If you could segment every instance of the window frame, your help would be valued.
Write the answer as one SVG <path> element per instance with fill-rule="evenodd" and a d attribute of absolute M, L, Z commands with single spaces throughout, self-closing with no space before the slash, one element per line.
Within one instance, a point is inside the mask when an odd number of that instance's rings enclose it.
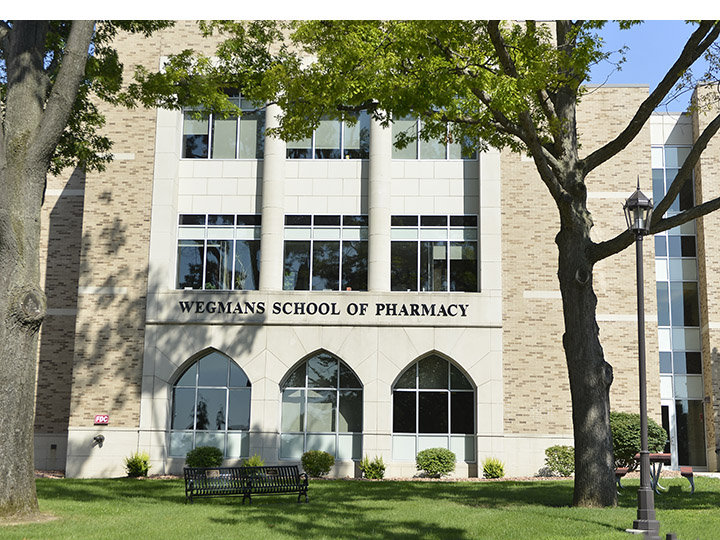
<path fill-rule="evenodd" d="M 395 253 L 393 246 L 400 243 L 415 244 L 415 269 L 409 268 L 411 274 L 415 274 L 415 288 L 401 288 L 393 283 L 393 279 L 400 269 L 392 264 L 391 269 L 391 292 L 453 293 L 471 293 L 480 292 L 480 253 L 479 216 L 475 214 L 439 214 L 431 215 L 409 214 L 401 215 L 391 215 L 391 245 L 390 250 L 391 262 Z M 473 290 L 451 289 L 452 283 L 452 248 L 458 248 L 457 244 L 473 244 L 475 256 L 475 286 Z M 429 271 L 423 272 L 423 252 L 424 244 L 443 244 L 445 252 L 445 263 L 444 267 L 445 285 L 444 289 L 434 289 L 427 290 L 423 286 L 423 274 L 431 275 Z M 432 225 L 432 221 L 438 221 L 445 218 L 445 225 Z M 462 223 L 453 225 L 454 219 Z"/>
<path fill-rule="evenodd" d="M 223 440 L 223 458 L 228 459 L 237 459 L 249 457 L 249 439 L 252 403 L 252 384 L 246 372 L 230 357 L 219 351 L 212 349 L 198 356 L 178 371 L 177 377 L 171 388 L 170 411 L 167 448 L 169 457 L 185 457 L 188 450 L 184 448 L 178 453 L 173 453 L 173 440 L 175 435 L 181 435 L 190 436 L 190 449 L 194 449 L 198 444 L 198 434 L 209 437 L 220 435 Z M 224 429 L 198 429 L 198 401 L 202 390 L 211 391 L 224 390 Z M 214 356 L 227 360 L 227 368 L 225 384 L 201 384 L 199 365 L 202 361 Z M 175 409 L 177 401 L 176 390 L 193 390 L 192 428 L 175 428 Z M 247 392 L 247 408 L 246 429 L 234 429 L 230 428 L 231 414 L 231 393 L 240 391 Z M 240 442 L 240 455 L 229 455 L 230 435 L 237 435 Z M 233 370 L 238 371 L 246 381 L 244 385 L 232 385 Z M 194 370 L 194 384 L 181 384 L 190 370 Z M 208 443 L 201 441 L 200 446 Z"/>
<path fill-rule="evenodd" d="M 177 240 L 175 255 L 175 273 L 174 290 L 246 291 L 251 290 L 259 290 L 260 264 L 260 259 L 261 214 L 204 214 L 179 214 Z M 208 268 L 207 270 L 209 242 L 227 241 L 231 242 L 230 257 L 230 288 L 216 287 L 207 287 Z M 183 246 L 182 242 L 202 242 L 202 261 L 200 288 L 185 286 L 181 288 L 180 283 L 181 248 L 191 246 Z M 253 243 L 256 261 L 253 274 L 254 288 L 237 288 L 238 270 L 237 262 L 238 242 Z M 211 217 L 231 218 L 233 223 L 211 224 Z M 203 218 L 203 224 L 182 223 L 185 217 L 189 223 L 194 218 L 198 222 Z"/>
<path fill-rule="evenodd" d="M 181 148 L 180 154 L 182 159 L 197 160 L 263 160 L 264 152 L 265 126 L 265 105 L 260 106 L 244 99 L 240 94 L 230 94 L 227 99 L 236 104 L 244 114 L 236 116 L 228 116 L 224 118 L 211 112 L 205 113 L 202 108 L 194 107 L 182 108 L 182 125 Z M 189 134 L 185 134 L 185 126 L 188 119 L 197 120 L 191 117 L 198 113 L 202 120 L 207 121 L 207 129 L 204 135 L 207 139 L 207 156 L 186 156 L 186 138 Z M 214 157 L 215 124 L 216 120 L 222 121 L 235 120 L 235 134 L 234 157 Z M 258 135 L 255 142 L 255 157 L 239 157 L 241 146 L 241 126 L 243 117 L 253 118 L 256 114 L 258 123 Z M 203 136 L 198 133 L 192 135 Z"/>
<path fill-rule="evenodd" d="M 356 150 L 346 148 L 346 131 L 350 126 L 346 123 L 345 118 L 339 119 L 322 117 L 320 122 L 337 122 L 339 125 L 339 146 L 337 149 L 337 157 L 326 157 L 318 156 L 317 139 L 316 135 L 317 129 L 313 130 L 309 138 L 302 139 L 299 141 L 288 142 L 285 157 L 289 160 L 356 160 L 369 159 L 370 122 L 372 121 L 370 115 L 365 111 L 361 111 L 358 115 L 358 121 L 351 127 L 358 127 L 361 131 L 359 135 L 359 142 L 360 144 L 358 152 L 362 155 L 356 158 L 346 153 L 350 150 Z M 362 137 L 362 124 L 367 123 L 367 137 Z M 291 145 L 302 143 L 307 141 L 310 146 L 292 147 Z M 307 150 L 307 155 L 299 155 L 300 150 Z M 298 151 L 298 155 L 291 155 L 292 151 Z M 367 147 L 367 151 L 363 150 L 363 146 Z"/>
<path fill-rule="evenodd" d="M 463 146 L 460 142 L 460 157 L 451 157 L 452 142 L 450 140 L 451 123 L 446 123 L 446 136 L 447 140 L 444 144 L 444 158 L 430 157 L 426 158 L 422 156 L 422 148 L 424 144 L 442 144 L 441 140 L 432 140 L 426 141 L 422 140 L 420 136 L 422 132 L 422 118 L 418 117 L 402 117 L 397 121 L 413 121 L 414 125 L 414 133 L 409 135 L 415 139 L 410 141 L 407 147 L 401 150 L 396 148 L 395 143 L 397 133 L 402 132 L 407 130 L 396 131 L 394 121 L 392 125 L 392 160 L 413 160 L 460 161 L 472 161 L 478 159 L 478 150 L 474 149 L 471 156 L 463 157 Z M 414 145 L 415 157 L 404 157 L 395 155 L 410 147 Z"/>
<path fill-rule="evenodd" d="M 367 291 L 367 277 L 369 237 L 368 218 L 367 214 L 286 214 L 284 221 L 283 260 L 283 290 L 291 291 L 295 290 L 310 291 Z M 337 288 L 323 289 L 315 288 L 314 282 L 315 274 L 315 244 L 322 242 L 338 242 L 337 255 Z M 365 259 L 364 288 L 350 289 L 345 285 L 344 267 L 346 263 L 344 247 L 353 243 L 363 243 L 365 247 Z M 294 276 L 299 274 L 298 270 L 288 271 L 288 243 L 308 243 L 308 279 L 307 288 L 297 288 L 297 276 L 292 284 L 293 288 L 286 288 Z M 338 224 L 329 224 L 331 218 L 338 218 Z M 337 238 L 331 238 L 331 233 L 337 230 Z"/>
<path fill-rule="evenodd" d="M 295 365 L 287 372 L 280 385 L 280 414 L 279 447 L 278 458 L 282 461 L 299 459 L 299 456 L 293 456 L 283 452 L 283 447 L 286 437 L 302 437 L 302 450 L 301 454 L 314 448 L 309 448 L 308 439 L 319 436 L 334 437 L 334 457 L 339 460 L 359 461 L 362 457 L 364 417 L 364 387 L 360 378 L 352 368 L 334 354 L 321 350 L 307 357 Z M 310 392 L 334 392 L 332 430 L 313 430 L 309 429 L 310 416 L 309 412 Z M 312 360 L 322 356 L 330 358 L 336 362 L 335 386 L 310 386 L 309 364 Z M 341 431 L 341 398 L 343 392 L 355 392 L 359 403 L 359 419 L 360 431 Z M 300 430 L 285 429 L 286 422 L 284 406 L 286 392 L 301 392 L 302 400 L 301 413 L 302 425 Z M 344 435 L 351 439 L 354 449 L 355 439 L 359 438 L 360 443 L 357 454 L 353 452 L 351 457 L 338 456 L 341 445 L 340 438 Z M 342 386 L 342 372 L 344 368 L 357 382 L 359 386 Z M 304 386 L 291 385 L 296 374 L 304 365 Z"/>
<path fill-rule="evenodd" d="M 473 463 L 477 461 L 476 443 L 478 414 L 477 409 L 477 389 L 470 377 L 452 361 L 435 353 L 430 353 L 415 361 L 401 372 L 393 383 L 391 389 L 391 434 L 393 441 L 393 459 L 399 461 L 405 461 L 413 459 L 417 452 L 423 449 L 421 442 L 422 437 L 439 439 L 444 437 L 446 442 L 445 448 L 451 449 L 453 437 L 457 440 L 463 438 L 466 445 L 469 437 L 473 442 L 472 459 L 458 458 L 460 462 Z M 444 393 L 447 397 L 447 431 L 426 432 L 421 430 L 421 395 L 434 394 Z M 453 394 L 468 394 L 472 396 L 472 433 L 464 432 L 453 433 Z M 434 359 L 445 362 L 447 366 L 447 383 L 446 388 L 432 387 L 422 387 L 420 379 L 420 363 L 429 359 Z M 414 395 L 414 431 L 396 431 L 396 395 Z M 401 458 L 396 452 L 396 441 L 410 438 L 414 439 L 414 452 L 412 457 Z M 462 376 L 469 388 L 453 388 L 453 368 Z M 401 382 L 406 379 L 411 370 L 414 370 L 414 387 L 397 387 Z M 466 410 L 458 414 L 466 414 Z"/>

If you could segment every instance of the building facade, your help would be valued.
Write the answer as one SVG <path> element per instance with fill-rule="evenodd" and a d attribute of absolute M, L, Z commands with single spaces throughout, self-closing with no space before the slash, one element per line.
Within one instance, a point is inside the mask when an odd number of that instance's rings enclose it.
<path fill-rule="evenodd" d="M 570 396 L 562 344 L 563 320 L 556 271 L 557 212 L 529 159 L 505 151 L 473 152 L 454 144 L 422 143 L 398 151 L 392 144 L 396 130 L 419 129 L 416 120 L 400 120 L 387 129 L 361 115 L 355 125 L 324 120 L 309 140 L 290 143 L 263 135 L 280 111 L 271 105 L 237 118 L 222 119 L 187 111 L 107 109 L 107 132 L 114 142 L 114 160 L 103 174 L 77 172 L 48 180 L 44 219 L 48 313 L 41 335 L 36 408 L 36 467 L 63 470 L 71 477 L 123 475 L 123 458 L 140 449 L 150 452 L 153 473 L 179 473 L 190 448 L 208 444 L 221 448 L 230 464 L 258 453 L 267 463 L 298 462 L 303 451 L 322 448 L 336 456 L 335 476 L 356 476 L 362 456 L 383 456 L 390 476 L 413 476 L 417 451 L 441 445 L 456 452 L 458 476 L 475 476 L 484 457 L 503 459 L 508 475 L 534 475 L 544 464 L 544 449 L 555 444 L 572 444 Z M 704 255 L 712 250 L 715 215 L 662 235 L 646 245 L 646 292 L 648 346 L 650 415 L 668 427 L 674 462 L 716 470 L 715 431 L 718 379 L 713 338 L 720 321 L 714 305 L 717 268 Z M 622 154 L 587 178 L 597 241 L 615 235 L 625 226 L 621 206 L 640 178 L 642 189 L 658 198 L 704 119 L 660 114 Z M 602 344 L 615 376 L 611 397 L 613 410 L 638 411 L 634 254 L 629 250 L 597 265 L 594 279 Z M 578 111 L 584 147 L 590 149 L 613 138 L 648 93 L 647 87 L 603 87 L 587 95 Z M 191 46 L 212 51 L 213 43 L 199 37 L 193 24 L 183 23 L 150 39 L 125 36 L 117 43 L 125 65 L 158 66 L 162 57 Z M 679 203 L 712 197 L 718 183 L 713 172 L 720 154 L 711 146 L 696 175 L 696 193 L 684 194 Z M 233 95 L 241 107 L 257 109 Z"/>

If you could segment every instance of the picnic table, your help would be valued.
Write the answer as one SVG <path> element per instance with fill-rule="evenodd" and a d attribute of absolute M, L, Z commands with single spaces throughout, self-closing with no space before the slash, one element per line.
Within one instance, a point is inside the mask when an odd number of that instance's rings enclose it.
<path fill-rule="evenodd" d="M 654 491 L 659 494 L 660 493 L 659 489 L 664 491 L 668 489 L 660 484 L 660 476 L 662 471 L 663 465 L 670 465 L 671 461 L 671 453 L 650 453 L 649 456 L 651 468 L 650 472 L 651 480 L 651 486 Z M 691 486 L 691 494 L 694 493 L 694 484 L 693 471 L 691 466 L 680 466 L 680 475 L 687 478 Z M 636 454 L 635 459 L 639 461 L 640 459 L 640 454 Z"/>

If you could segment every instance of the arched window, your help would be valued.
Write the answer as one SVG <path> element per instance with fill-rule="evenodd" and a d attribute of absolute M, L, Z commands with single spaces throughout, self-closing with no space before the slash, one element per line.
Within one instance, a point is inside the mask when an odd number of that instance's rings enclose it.
<path fill-rule="evenodd" d="M 436 355 L 430 355 L 411 365 L 398 379 L 393 388 L 393 459 L 404 460 L 415 459 L 418 452 L 426 448 L 439 447 L 449 448 L 455 453 L 459 461 L 475 461 L 474 439 L 475 427 L 475 392 L 470 381 L 458 368 L 446 360 Z"/>
<path fill-rule="evenodd" d="M 249 453 L 248 435 L 250 420 L 251 383 L 243 370 L 228 357 L 218 352 L 211 352 L 190 365 L 182 374 L 173 387 L 170 442 L 169 449 L 169 456 L 185 456 L 188 451 L 198 446 L 213 446 L 222 450 L 224 455 L 229 458 L 247 457 Z"/>
<path fill-rule="evenodd" d="M 285 459 L 299 459 L 306 450 L 324 450 L 339 459 L 362 459 L 362 431 L 363 391 L 359 379 L 345 364 L 327 352 L 320 352 L 298 365 L 286 378 L 282 386 L 282 412 L 280 458 Z"/>

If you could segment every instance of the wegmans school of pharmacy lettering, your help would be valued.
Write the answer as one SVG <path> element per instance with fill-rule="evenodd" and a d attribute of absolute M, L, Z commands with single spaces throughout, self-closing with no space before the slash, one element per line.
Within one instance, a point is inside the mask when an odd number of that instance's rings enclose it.
<path fill-rule="evenodd" d="M 276 301 L 271 304 L 271 312 L 275 315 L 316 315 L 325 316 L 340 315 L 344 312 L 351 316 L 361 316 L 372 315 L 376 316 L 423 317 L 467 317 L 469 304 L 403 303 L 374 303 L 370 309 L 371 303 L 350 303 L 341 307 L 338 302 L 284 302 Z M 268 310 L 265 301 L 249 302 L 193 301 L 178 301 L 182 313 L 242 315 L 264 314 Z"/>

